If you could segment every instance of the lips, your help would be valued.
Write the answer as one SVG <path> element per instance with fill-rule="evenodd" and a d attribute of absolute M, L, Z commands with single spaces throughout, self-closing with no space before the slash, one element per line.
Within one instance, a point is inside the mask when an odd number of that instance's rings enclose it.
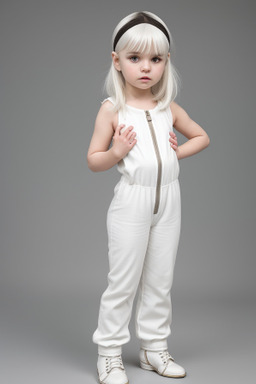
<path fill-rule="evenodd" d="M 150 78 L 145 76 L 146 77 L 141 77 L 140 80 L 152 80 Z"/>

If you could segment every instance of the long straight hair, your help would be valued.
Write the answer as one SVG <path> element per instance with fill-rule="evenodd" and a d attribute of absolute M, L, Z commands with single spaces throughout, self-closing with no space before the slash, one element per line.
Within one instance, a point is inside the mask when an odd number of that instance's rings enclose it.
<path fill-rule="evenodd" d="M 164 22 L 159 17 L 152 13 L 144 11 L 143 13 L 147 14 L 164 25 L 169 35 L 170 41 L 170 47 L 167 38 L 161 30 L 151 24 L 146 23 L 138 24 L 126 31 L 121 37 L 116 46 L 115 51 L 118 54 L 122 49 L 148 54 L 152 48 L 157 55 L 162 55 L 166 61 L 165 68 L 161 80 L 151 88 L 154 100 L 157 101 L 160 109 L 164 109 L 170 106 L 171 101 L 175 99 L 179 91 L 181 81 L 179 73 L 171 61 L 168 57 L 168 52 L 172 50 L 174 46 L 172 37 L 169 30 Z M 121 72 L 116 70 L 112 62 L 105 81 L 104 87 L 108 95 L 111 96 L 114 102 L 114 111 L 125 110 L 126 105 L 125 94 L 125 80 Z M 127 16 L 119 22 L 114 31 L 112 37 L 112 47 L 116 35 L 121 28 L 129 21 L 138 17 L 139 12 L 135 12 Z"/>

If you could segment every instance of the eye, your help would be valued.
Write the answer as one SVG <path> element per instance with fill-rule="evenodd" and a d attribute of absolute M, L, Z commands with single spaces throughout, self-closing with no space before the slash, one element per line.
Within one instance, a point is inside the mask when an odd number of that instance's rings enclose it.
<path fill-rule="evenodd" d="M 161 59 L 160 58 L 156 56 L 157 57 L 152 58 L 152 61 L 155 63 L 157 63 L 161 61 Z"/>
<path fill-rule="evenodd" d="M 131 56 L 129 59 L 133 62 L 135 63 L 136 62 L 139 60 L 138 56 Z"/>

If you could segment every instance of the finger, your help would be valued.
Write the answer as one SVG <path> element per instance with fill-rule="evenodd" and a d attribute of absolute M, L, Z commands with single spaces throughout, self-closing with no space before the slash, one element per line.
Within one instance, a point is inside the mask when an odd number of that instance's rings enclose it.
<path fill-rule="evenodd" d="M 137 142 L 136 138 L 135 140 L 134 138 L 133 140 L 129 142 L 130 148 L 134 148 L 133 147 Z"/>
<path fill-rule="evenodd" d="M 169 133 L 170 135 L 173 139 L 177 139 L 176 134 L 175 133 L 170 131 Z"/>
<path fill-rule="evenodd" d="M 115 132 L 115 134 L 118 135 L 120 135 L 120 131 L 124 126 L 125 128 L 125 124 L 120 124 L 116 127 Z"/>
<path fill-rule="evenodd" d="M 177 138 L 175 134 L 174 133 L 170 133 L 169 141 L 173 141 L 177 142 Z"/>
<path fill-rule="evenodd" d="M 170 142 L 171 147 L 174 149 L 176 148 L 177 150 L 178 144 L 179 143 L 175 142 L 171 141 L 173 140 L 169 140 Z"/>
<path fill-rule="evenodd" d="M 169 142 L 172 144 L 177 145 L 177 140 L 173 139 L 169 139 Z"/>
<path fill-rule="evenodd" d="M 136 141 L 135 136 L 133 136 L 129 138 L 129 144 L 132 144 L 134 141 L 135 139 Z"/>
<path fill-rule="evenodd" d="M 129 141 L 135 137 L 136 135 L 136 133 L 131 131 L 130 132 L 127 136 L 127 138 Z"/>
<path fill-rule="evenodd" d="M 124 135 L 127 136 L 128 136 L 133 129 L 133 126 L 129 126 L 124 132 Z"/>

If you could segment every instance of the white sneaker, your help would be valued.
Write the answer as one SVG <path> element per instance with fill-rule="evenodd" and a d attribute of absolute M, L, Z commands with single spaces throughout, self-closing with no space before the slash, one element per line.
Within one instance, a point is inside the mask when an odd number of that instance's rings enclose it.
<path fill-rule="evenodd" d="M 117 356 L 103 356 L 99 355 L 98 358 L 97 366 L 100 384 L 129 384 L 129 383 L 123 364 L 121 355 Z"/>
<path fill-rule="evenodd" d="M 166 377 L 177 378 L 185 377 L 186 375 L 185 369 L 179 365 L 175 363 L 173 358 L 167 350 L 159 351 L 149 351 L 141 349 L 140 352 L 140 364 L 141 368 L 148 370 L 154 370 L 159 374 Z"/>

